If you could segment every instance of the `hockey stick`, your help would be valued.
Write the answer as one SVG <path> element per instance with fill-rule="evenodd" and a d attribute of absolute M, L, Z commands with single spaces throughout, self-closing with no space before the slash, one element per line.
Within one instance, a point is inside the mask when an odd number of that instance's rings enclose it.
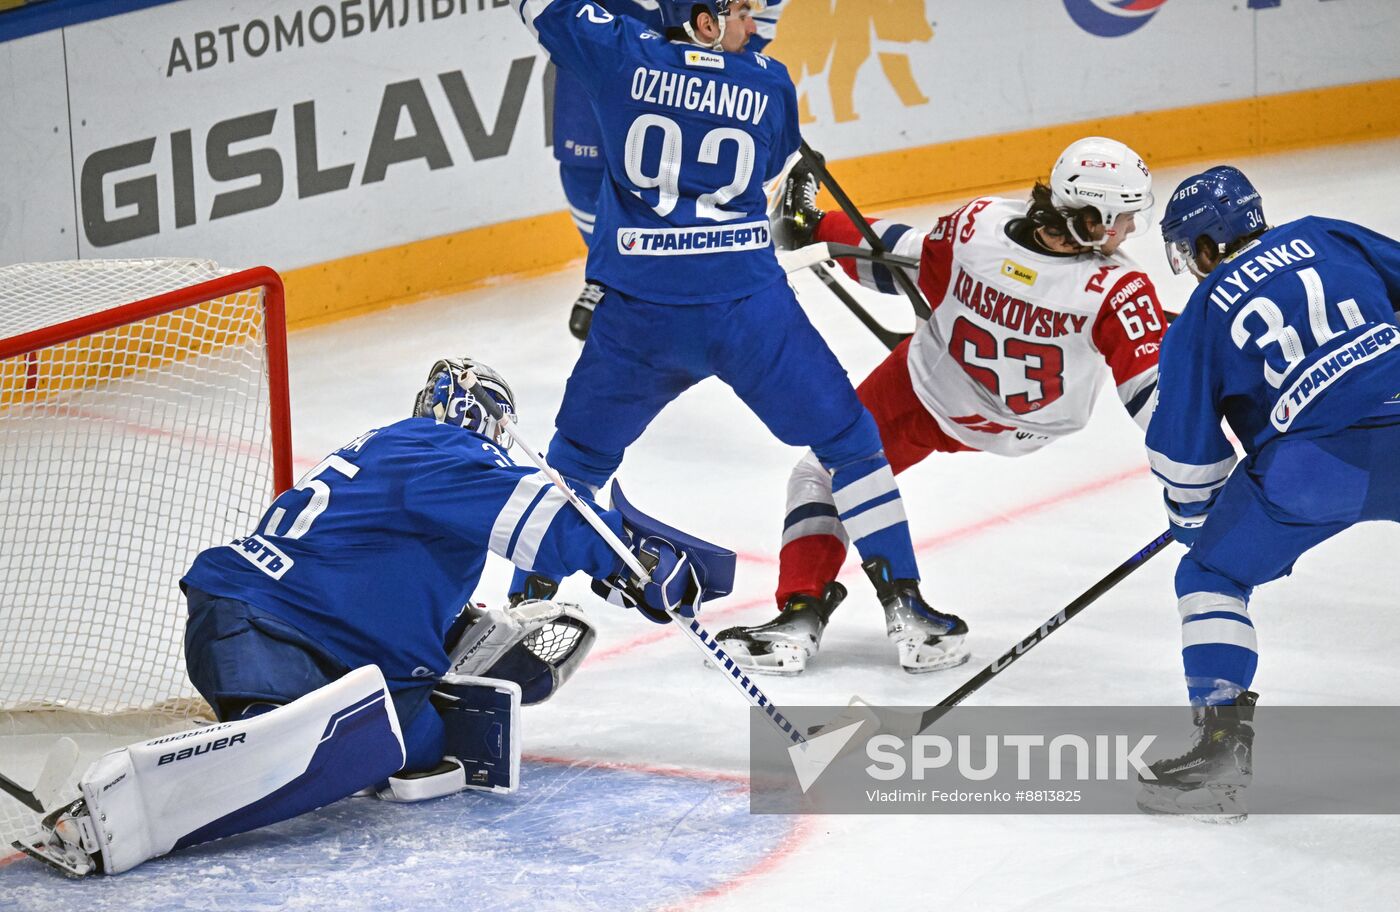
<path fill-rule="evenodd" d="M 519 434 L 517 424 L 481 385 L 474 372 L 469 372 L 466 381 L 473 395 L 492 417 L 518 441 L 536 467 L 558 488 L 592 528 L 621 559 L 638 580 L 650 580 L 650 573 L 593 509 L 588 506 L 547 462 L 544 456 Z M 797 727 L 790 722 L 717 642 L 716 638 L 693 618 L 686 618 L 673 611 L 666 612 L 695 647 L 712 663 L 724 673 L 750 704 L 764 711 L 766 717 L 782 735 L 796 745 L 806 744 L 806 739 Z"/>
<path fill-rule="evenodd" d="M 33 789 L 27 789 L 0 773 L 0 790 L 5 792 L 41 816 L 47 812 L 47 805 L 66 782 L 77 764 L 79 753 L 76 743 L 71 738 L 61 737 L 50 750 Z"/>
<path fill-rule="evenodd" d="M 1175 539 L 1170 529 L 1157 537 L 1042 624 L 1034 631 L 937 704 L 919 712 L 916 720 L 907 712 L 877 714 L 869 704 L 858 698 L 852 699 L 852 709 L 819 727 L 808 731 L 809 735 L 836 730 L 855 721 L 871 720 L 877 724 L 877 730 L 907 737 L 927 731 L 947 712 L 961 703 L 1016 661 L 1161 551 Z"/>
<path fill-rule="evenodd" d="M 824 161 L 804 140 L 800 147 L 800 152 L 810 168 L 816 173 L 821 184 L 829 190 L 845 214 L 849 217 L 873 252 L 882 255 L 888 255 L 888 250 L 875 232 L 827 169 Z M 931 308 L 913 280 L 901 268 L 890 269 L 896 283 L 909 298 L 916 316 L 926 320 L 931 316 Z"/>
<path fill-rule="evenodd" d="M 787 274 L 810 268 L 826 286 L 887 348 L 891 350 L 910 335 L 886 328 L 875 319 L 838 280 L 826 264 L 838 258 L 853 257 L 891 265 L 890 268 L 917 267 L 918 261 L 911 258 L 888 254 L 878 254 L 864 248 L 821 242 L 778 254 L 779 263 Z"/>
<path fill-rule="evenodd" d="M 872 332 L 886 348 L 892 350 L 911 335 L 888 329 L 879 323 L 856 299 L 846 288 L 841 285 L 838 279 L 825 264 L 820 262 L 811 266 L 811 269 L 834 295 L 849 309 L 866 328 Z"/>
<path fill-rule="evenodd" d="M 951 708 L 958 705 L 1042 641 L 1139 568 L 1174 540 L 1173 532 L 1169 529 L 1158 536 L 1046 621 L 1037 629 L 936 705 L 925 710 L 920 717 L 918 732 L 926 731 Z"/>

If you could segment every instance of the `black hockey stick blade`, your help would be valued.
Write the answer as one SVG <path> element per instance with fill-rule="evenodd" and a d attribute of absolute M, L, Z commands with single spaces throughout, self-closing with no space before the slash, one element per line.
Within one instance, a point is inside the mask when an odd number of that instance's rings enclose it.
<path fill-rule="evenodd" d="M 4 775 L 0 773 L 0 790 L 5 792 L 36 813 L 45 814 L 45 808 L 33 791 L 24 788 Z"/>
<path fill-rule="evenodd" d="M 803 158 L 811 169 L 816 173 L 821 184 L 829 190 L 844 213 L 849 217 L 873 252 L 884 255 L 888 252 L 884 244 L 867 222 L 853 202 L 831 175 L 822 157 L 813 150 L 804 140 L 799 148 Z M 902 269 L 891 269 L 894 280 L 909 299 L 916 315 L 921 319 L 928 319 L 933 311 L 915 283 Z"/>
<path fill-rule="evenodd" d="M 857 318 L 865 327 L 873 333 L 886 348 L 892 350 L 911 335 L 891 330 L 880 324 L 855 298 L 839 281 L 824 264 L 818 263 L 810 268 L 819 277 L 826 286 Z"/>
<path fill-rule="evenodd" d="M 1018 643 L 935 706 L 925 710 L 920 720 L 919 731 L 925 731 L 954 706 L 958 705 L 1042 641 L 1148 561 L 1174 540 L 1173 532 L 1169 529 L 1158 536 L 1050 618 L 1035 631 Z"/>

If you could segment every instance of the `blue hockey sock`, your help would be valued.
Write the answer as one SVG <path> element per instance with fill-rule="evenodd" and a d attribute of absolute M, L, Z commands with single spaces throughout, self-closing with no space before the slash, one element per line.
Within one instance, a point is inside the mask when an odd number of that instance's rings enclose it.
<path fill-rule="evenodd" d="M 1232 596 L 1209 592 L 1197 592 L 1182 596 L 1178 602 L 1182 621 L 1182 656 L 1189 698 L 1193 705 L 1231 704 L 1240 693 L 1250 688 L 1257 666 L 1257 644 L 1255 631 L 1244 601 Z"/>
<path fill-rule="evenodd" d="M 846 532 L 863 560 L 882 558 L 889 562 L 893 578 L 918 580 L 919 576 L 903 503 L 890 466 L 882 452 L 835 468 L 832 477 L 832 495 L 838 515 Z"/>

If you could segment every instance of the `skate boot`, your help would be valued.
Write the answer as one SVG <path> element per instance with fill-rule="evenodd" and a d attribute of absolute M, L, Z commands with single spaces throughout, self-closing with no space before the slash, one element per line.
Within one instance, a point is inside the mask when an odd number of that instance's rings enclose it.
<path fill-rule="evenodd" d="M 744 671 L 789 676 L 800 674 L 818 651 L 822 634 L 831 614 L 846 596 L 846 589 L 840 583 L 832 582 L 825 587 L 822 596 L 796 595 L 789 599 L 776 618 L 764 624 L 750 627 L 735 626 L 720 632 L 716 638 L 719 644 Z"/>
<path fill-rule="evenodd" d="M 569 320 L 569 330 L 576 339 L 583 341 L 587 338 L 596 306 L 600 303 L 605 293 L 604 287 L 590 280 L 586 280 L 584 286 L 573 305 Z"/>
<path fill-rule="evenodd" d="M 968 628 L 964 621 L 954 615 L 940 613 L 931 608 L 922 597 L 915 580 L 893 580 L 887 560 L 876 558 L 863 562 L 862 566 L 873 583 L 884 610 L 888 635 L 896 647 L 901 667 L 906 673 L 916 674 L 954 667 L 965 663 L 970 655 L 965 640 Z"/>
<path fill-rule="evenodd" d="M 559 582 L 549 577 L 532 573 L 526 577 L 522 591 L 508 593 L 508 603 L 510 607 L 514 607 L 526 601 L 542 600 L 547 601 L 553 599 L 558 590 Z"/>
<path fill-rule="evenodd" d="M 15 842 L 13 846 L 39 861 L 73 877 L 81 877 L 102 872 L 103 867 L 100 850 L 100 840 L 84 799 L 80 798 L 46 815 L 41 822 L 42 832 L 39 838 Z"/>
<path fill-rule="evenodd" d="M 820 186 L 817 176 L 804 161 L 799 161 L 791 170 L 785 180 L 775 204 L 769 213 L 775 247 L 780 250 L 792 250 L 811 244 L 817 226 L 825 214 L 816 204 L 816 196 Z"/>
<path fill-rule="evenodd" d="M 1244 691 L 1232 703 L 1194 708 L 1196 740 L 1192 749 L 1180 757 L 1153 762 L 1148 767 L 1155 779 L 1139 776 L 1140 788 L 1137 798 L 1138 808 L 1149 813 L 1186 815 L 1210 822 L 1232 823 L 1243 820 L 1247 815 L 1245 792 L 1252 779 L 1252 753 L 1254 708 L 1259 697 L 1256 693 Z"/>

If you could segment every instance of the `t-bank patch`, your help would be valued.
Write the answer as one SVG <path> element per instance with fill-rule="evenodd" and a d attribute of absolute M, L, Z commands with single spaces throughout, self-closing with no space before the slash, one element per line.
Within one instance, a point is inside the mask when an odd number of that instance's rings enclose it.
<path fill-rule="evenodd" d="M 1008 259 L 1004 259 L 1001 268 L 1001 274 L 1029 286 L 1034 285 L 1038 276 L 1038 272 Z"/>
<path fill-rule="evenodd" d="M 716 69 L 724 69 L 725 61 L 721 55 L 701 50 L 685 50 L 684 62 L 686 66 Z"/>

